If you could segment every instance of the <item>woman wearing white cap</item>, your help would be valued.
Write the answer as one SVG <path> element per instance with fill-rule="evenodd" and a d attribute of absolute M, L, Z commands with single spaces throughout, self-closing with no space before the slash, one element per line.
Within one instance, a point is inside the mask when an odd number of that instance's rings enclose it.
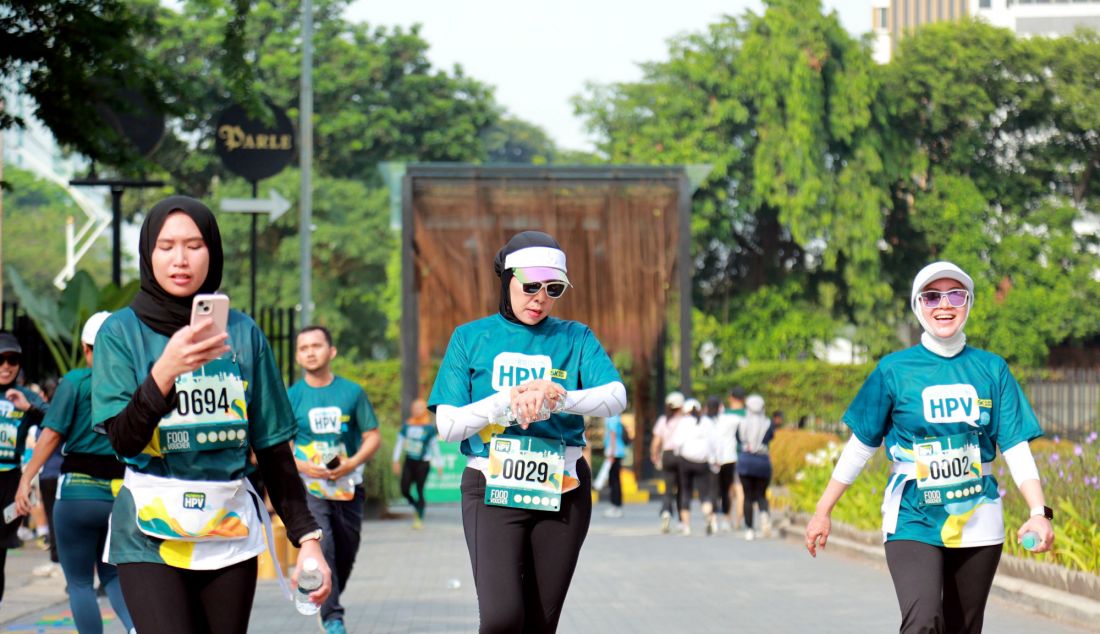
<path fill-rule="evenodd" d="M 817 546 L 824 548 L 830 531 L 830 511 L 879 445 L 884 445 L 892 466 L 882 505 L 885 552 L 902 614 L 901 632 L 981 632 L 986 602 L 1005 539 L 1001 500 L 996 479 L 990 475 L 990 464 L 999 448 L 1032 514 L 1017 531 L 1018 541 L 1029 531 L 1038 535 L 1037 553 L 1049 550 L 1053 542 L 1052 513 L 1045 504 L 1037 470 L 1028 442 L 1042 434 L 1036 416 L 1004 360 L 995 354 L 967 346 L 963 328 L 973 305 L 973 281 L 963 270 L 950 262 L 936 262 L 919 271 L 912 286 L 911 305 L 924 331 L 920 344 L 884 357 L 861 388 L 843 418 L 853 433 L 806 529 L 806 548 L 815 557 Z"/>
<path fill-rule="evenodd" d="M 17 510 L 22 514 L 29 512 L 31 506 L 29 496 L 33 479 L 57 446 L 63 443 L 64 458 L 54 513 L 54 524 L 60 562 L 67 582 L 70 606 L 79 634 L 100 634 L 104 629 L 93 581 L 97 574 L 115 612 L 128 632 L 132 623 L 119 586 L 116 567 L 101 560 L 116 490 L 111 484 L 123 478 L 124 466 L 117 459 L 106 435 L 94 432 L 91 413 L 91 370 L 95 337 L 100 327 L 110 314 L 105 311 L 94 314 L 86 322 L 81 335 L 82 348 L 87 367 L 74 369 L 65 374 L 58 386 L 50 408 L 42 424 L 43 431 L 22 476 L 16 498 Z"/>
<path fill-rule="evenodd" d="M 683 414 L 675 431 L 673 442 L 677 449 L 680 478 L 679 505 L 681 526 L 680 531 L 683 536 L 691 535 L 690 518 L 691 501 L 696 487 L 698 487 L 701 509 L 705 517 L 706 534 L 710 535 L 717 531 L 712 484 L 718 471 L 718 441 L 714 420 L 720 409 L 720 401 L 714 399 L 705 416 L 702 411 L 702 405 L 697 399 L 686 399 L 683 409 Z"/>
<path fill-rule="evenodd" d="M 459 326 L 452 335 L 428 402 L 443 441 L 459 442 L 468 462 L 461 483 L 463 523 L 478 596 L 481 632 L 554 632 L 591 518 L 591 471 L 581 454 L 585 443 L 583 415 L 606 417 L 620 414 L 626 404 L 625 387 L 606 352 L 586 325 L 549 316 L 569 285 L 564 252 L 551 236 L 529 230 L 513 237 L 496 255 L 493 268 L 501 283 L 499 313 Z"/>
<path fill-rule="evenodd" d="M 669 533 L 674 511 L 678 518 L 679 505 L 679 467 L 674 438 L 676 429 L 681 419 L 685 398 L 681 392 L 673 391 L 665 397 L 665 413 L 658 418 L 653 429 L 653 437 L 650 448 L 650 458 L 653 464 L 663 472 L 664 490 L 661 512 L 661 533 Z"/>

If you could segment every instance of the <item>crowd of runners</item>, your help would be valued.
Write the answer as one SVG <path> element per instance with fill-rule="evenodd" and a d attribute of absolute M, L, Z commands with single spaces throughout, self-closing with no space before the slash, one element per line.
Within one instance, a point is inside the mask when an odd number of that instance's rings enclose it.
<path fill-rule="evenodd" d="M 316 607 L 320 627 L 333 634 L 346 631 L 341 595 L 354 569 L 363 525 L 363 466 L 382 445 L 378 419 L 363 387 L 331 371 L 337 349 L 327 328 L 311 324 L 297 332 L 296 353 L 303 379 L 286 388 L 267 340 L 254 322 L 216 293 L 222 283 L 223 255 L 217 220 L 202 202 L 177 195 L 156 203 L 145 217 L 139 240 L 140 291 L 128 308 L 89 317 L 80 338 L 88 367 L 66 373 L 49 403 L 19 381 L 22 347 L 11 333 L 0 333 L 0 505 L 14 509 L 0 533 L 0 576 L 10 541 L 35 505 L 35 488 L 53 500 L 51 536 L 68 588 L 73 617 L 80 633 L 102 632 L 95 577 L 127 630 L 147 633 L 246 632 L 257 581 L 257 557 L 273 545 L 269 507 L 280 516 L 298 556 L 285 589 L 289 596 L 304 562 L 322 578 L 303 601 Z M 477 275 L 492 275 L 500 282 L 497 311 L 455 328 L 427 399 L 415 402 L 393 448 L 392 465 L 420 529 L 425 511 L 425 481 L 440 463 L 440 443 L 457 443 L 467 463 L 461 477 L 462 519 L 483 632 L 555 632 L 591 521 L 593 476 L 586 454 L 585 418 L 605 418 L 605 459 L 616 482 L 630 434 L 619 417 L 627 405 L 627 389 L 596 335 L 585 324 L 552 316 L 571 287 L 565 248 L 547 233 L 525 230 L 509 239 Z M 842 418 L 853 432 L 805 533 L 805 548 L 814 556 L 829 541 L 831 511 L 872 454 L 882 446 L 893 466 L 883 501 L 882 537 L 906 632 L 978 632 L 1006 532 L 997 483 L 988 466 L 999 451 L 1032 511 L 1014 535 L 1037 534 L 1037 551 L 1049 550 L 1055 536 L 1028 442 L 1041 434 L 1035 414 L 1002 358 L 967 345 L 963 330 L 974 301 L 974 282 L 960 267 L 941 261 L 919 271 L 912 285 L 911 306 L 924 334 L 919 344 L 881 359 Z M 769 533 L 770 444 L 777 428 L 761 396 L 737 387 L 702 401 L 672 392 L 653 427 L 648 456 L 663 478 L 660 531 L 690 535 L 695 498 L 708 535 L 738 531 L 748 541 Z M 41 475 L 59 451 L 55 489 Z M 24 449 L 32 432 L 38 437 L 29 458 Z M 612 490 L 613 509 L 621 507 L 623 493 Z"/>

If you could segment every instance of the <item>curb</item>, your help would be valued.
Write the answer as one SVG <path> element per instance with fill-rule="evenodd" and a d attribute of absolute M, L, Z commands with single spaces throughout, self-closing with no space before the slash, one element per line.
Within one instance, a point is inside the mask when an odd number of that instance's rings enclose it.
<path fill-rule="evenodd" d="M 1009 575 L 1012 567 L 1003 560 L 994 579 L 991 593 L 1017 604 L 1027 606 L 1042 615 L 1089 629 L 1093 628 L 1100 620 L 1100 601 L 1084 596 L 1068 592 Z M 858 530 L 833 522 L 834 529 L 828 540 L 831 548 L 839 547 L 845 551 L 858 554 L 885 564 L 885 554 L 878 534 Z M 788 515 L 789 523 L 779 528 L 780 536 L 802 543 L 804 536 L 807 517 L 800 513 Z"/>

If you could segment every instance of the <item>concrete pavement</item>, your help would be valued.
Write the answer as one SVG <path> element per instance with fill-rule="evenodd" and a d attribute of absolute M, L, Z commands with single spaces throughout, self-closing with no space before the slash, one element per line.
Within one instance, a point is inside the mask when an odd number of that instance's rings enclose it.
<path fill-rule="evenodd" d="M 774 539 L 746 542 L 736 533 L 705 537 L 698 513 L 692 537 L 659 534 L 656 504 L 626 506 L 624 518 L 602 518 L 606 504 L 598 504 L 559 628 L 562 633 L 713 632 L 752 631 L 783 632 L 895 632 L 900 621 L 891 582 L 883 564 L 832 550 L 813 561 L 795 541 Z M 429 507 L 425 529 L 414 532 L 407 520 L 365 522 L 357 565 L 343 599 L 349 632 L 475 632 L 478 621 L 475 595 L 457 505 Z M 9 551 L 7 571 L 8 589 L 0 615 L 0 631 L 50 634 L 75 631 L 59 620 L 67 611 L 62 579 L 33 579 L 28 571 L 46 558 L 40 550 Z M 318 632 L 317 618 L 299 616 L 291 603 L 283 600 L 275 581 L 260 581 L 249 631 L 258 634 Z M 1034 613 L 993 595 L 987 608 L 986 631 L 1006 634 L 1079 632 L 1086 631 Z M 122 633 L 116 618 L 104 630 L 109 634 Z"/>

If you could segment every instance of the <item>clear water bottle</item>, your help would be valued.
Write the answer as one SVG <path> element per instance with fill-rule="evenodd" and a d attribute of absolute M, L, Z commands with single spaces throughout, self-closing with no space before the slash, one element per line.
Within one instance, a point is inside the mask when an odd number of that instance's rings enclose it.
<path fill-rule="evenodd" d="M 1021 539 L 1021 544 L 1027 551 L 1034 551 L 1041 543 L 1041 537 L 1034 531 L 1027 531 Z"/>
<path fill-rule="evenodd" d="M 532 422 L 537 422 L 549 419 L 551 414 L 558 413 L 564 411 L 565 403 L 565 398 L 560 398 L 555 407 L 551 407 L 548 401 L 544 400 L 541 405 L 536 417 Z M 491 418 L 490 422 L 501 425 L 507 426 L 512 425 L 517 423 L 517 417 L 512 411 L 510 404 L 498 412 Z"/>
<path fill-rule="evenodd" d="M 297 583 L 297 590 L 295 594 L 295 603 L 297 611 L 304 615 L 315 615 L 321 607 L 311 601 L 309 595 L 314 591 L 320 588 L 323 582 L 323 578 L 318 561 L 311 557 L 305 559 L 302 564 L 302 568 L 299 572 Z"/>

